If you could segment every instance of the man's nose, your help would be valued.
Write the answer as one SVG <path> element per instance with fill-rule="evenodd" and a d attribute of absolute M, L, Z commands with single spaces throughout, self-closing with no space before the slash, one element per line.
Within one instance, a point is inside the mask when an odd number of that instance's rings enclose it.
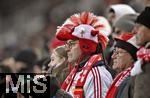
<path fill-rule="evenodd" d="M 113 59 L 115 59 L 117 54 L 114 52 L 111 57 Z"/>

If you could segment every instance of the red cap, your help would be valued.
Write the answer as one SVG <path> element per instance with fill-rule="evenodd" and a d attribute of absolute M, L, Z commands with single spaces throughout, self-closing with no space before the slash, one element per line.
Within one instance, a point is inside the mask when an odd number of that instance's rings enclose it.
<path fill-rule="evenodd" d="M 52 39 L 49 45 L 49 49 L 55 49 L 57 47 L 65 44 L 65 42 L 60 40 L 55 37 L 55 38 Z"/>

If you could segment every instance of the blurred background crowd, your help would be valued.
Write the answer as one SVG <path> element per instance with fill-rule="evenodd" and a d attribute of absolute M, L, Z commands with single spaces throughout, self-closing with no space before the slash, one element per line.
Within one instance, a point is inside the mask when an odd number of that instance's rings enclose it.
<path fill-rule="evenodd" d="M 0 61 L 6 58 L 14 55 L 20 50 L 30 48 L 34 50 L 38 55 L 39 59 L 43 57 L 48 55 L 48 47 L 50 46 L 51 48 L 55 46 L 54 36 L 57 28 L 60 24 L 62 24 L 65 19 L 72 14 L 84 11 L 90 11 L 96 14 L 97 15 L 106 15 L 107 9 L 110 4 L 123 3 L 128 4 L 133 8 L 134 8 L 137 13 L 141 12 L 144 8 L 144 4 L 143 0 L 91 0 L 0 0 Z M 52 43 L 53 45 L 50 44 Z"/>
<path fill-rule="evenodd" d="M 104 52 L 108 65 L 112 66 L 119 74 L 123 69 L 117 69 L 114 62 L 112 62 L 112 59 L 115 59 L 115 52 L 113 56 L 112 54 L 114 49 L 112 49 L 114 38 L 120 37 L 126 41 L 133 36 L 134 29 L 135 21 L 137 17 L 144 9 L 148 5 L 150 5 L 150 0 L 0 0 L 0 68 L 1 73 L 7 72 L 20 73 L 28 72 L 41 73 L 45 71 L 51 73 L 57 77 L 59 84 L 63 84 L 62 83 L 69 73 L 71 68 L 68 68 L 67 61 L 67 54 L 63 46 L 59 47 L 58 46 L 66 44 L 62 41 L 59 41 L 55 36 L 58 25 L 59 26 L 70 16 L 76 13 L 79 13 L 85 11 L 89 11 L 93 13 L 98 16 L 103 16 L 109 21 L 110 25 L 109 31 L 107 35 L 110 39 L 108 46 Z M 132 57 L 133 55 L 133 60 L 131 63 L 132 65 L 134 60 L 135 62 L 137 59 L 135 55 L 137 51 L 135 48 L 135 53 L 131 52 Z M 111 6 L 115 4 L 125 4 L 128 6 L 122 9 L 123 5 L 121 7 Z M 52 65 L 64 65 L 54 69 Z M 117 44 L 119 48 L 123 48 L 125 50 L 120 44 Z M 130 50 L 126 49 L 130 54 Z M 59 73 L 60 71 L 65 74 Z M 131 43 L 134 41 L 128 41 Z M 122 33 L 127 33 L 123 35 Z"/>

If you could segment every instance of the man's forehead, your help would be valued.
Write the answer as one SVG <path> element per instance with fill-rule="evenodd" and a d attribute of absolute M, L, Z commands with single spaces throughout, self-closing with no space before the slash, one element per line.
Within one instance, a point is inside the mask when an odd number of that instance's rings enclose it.
<path fill-rule="evenodd" d="M 116 51 L 125 51 L 127 50 L 117 47 L 115 47 Z"/>

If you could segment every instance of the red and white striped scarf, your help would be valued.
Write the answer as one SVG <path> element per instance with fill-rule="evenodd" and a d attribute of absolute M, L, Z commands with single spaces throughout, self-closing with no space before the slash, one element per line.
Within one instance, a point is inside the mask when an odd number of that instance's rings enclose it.
<path fill-rule="evenodd" d="M 145 60 L 143 61 L 145 62 L 150 62 L 150 49 L 143 47 L 141 47 L 137 53 L 137 58 Z"/>
<path fill-rule="evenodd" d="M 94 55 L 91 57 L 90 58 L 82 69 L 83 72 L 80 74 L 80 77 L 78 81 L 77 82 L 76 87 L 82 87 L 79 89 L 75 89 L 74 94 L 74 98 L 76 98 L 77 95 L 78 97 L 79 98 L 83 98 L 83 90 L 82 92 L 83 88 L 83 87 L 85 83 L 86 79 L 88 75 L 88 74 L 92 68 L 95 63 L 101 60 L 102 60 L 102 56 L 100 55 Z M 73 81 L 78 69 L 78 65 L 76 65 L 68 76 L 64 82 L 61 87 L 62 89 L 68 92 L 71 86 Z"/>
<path fill-rule="evenodd" d="M 118 74 L 114 80 L 106 95 L 106 98 L 114 98 L 117 92 L 118 88 L 123 81 L 130 75 L 130 70 L 131 72 L 132 67 L 129 67 L 128 69 Z"/>

